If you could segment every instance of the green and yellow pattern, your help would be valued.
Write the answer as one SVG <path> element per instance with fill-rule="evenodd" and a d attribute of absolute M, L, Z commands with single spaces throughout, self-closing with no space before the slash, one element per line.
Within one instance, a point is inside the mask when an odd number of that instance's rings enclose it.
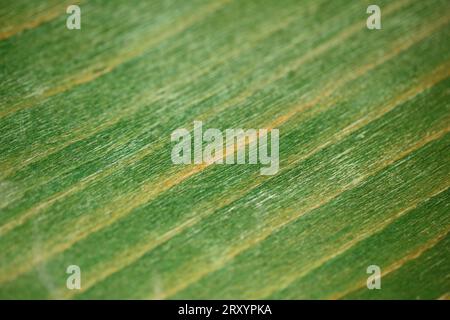
<path fill-rule="evenodd" d="M 48 1 L 4 0 L 0 6 L 0 299 L 200 299 L 448 299 L 450 290 L 450 4 L 449 0 L 252 0 L 128 1 L 114 0 Z M 195 119 L 212 128 L 278 128 L 280 132 L 280 170 L 275 176 L 261 176 L 257 165 L 172 165 L 170 133 L 179 127 L 191 127 Z M 366 289 L 366 268 L 374 263 L 382 269 L 382 290 Z M 376 3 L 382 11 L 382 30 L 366 29 L 367 6 Z M 66 289 L 66 267 L 78 264 L 82 273 L 82 290 Z M 81 9 L 81 30 L 66 29 L 66 6 L 77 3 Z"/>

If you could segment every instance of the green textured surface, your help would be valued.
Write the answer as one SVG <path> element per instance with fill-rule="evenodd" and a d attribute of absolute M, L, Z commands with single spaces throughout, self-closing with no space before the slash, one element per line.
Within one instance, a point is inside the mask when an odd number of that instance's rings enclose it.
<path fill-rule="evenodd" d="M 366 29 L 366 7 L 375 1 L 357 0 L 290 0 L 240 1 L 235 0 L 149 1 L 90 0 L 76 1 L 81 6 L 81 30 L 67 30 L 65 8 L 74 1 L 1 1 L 0 9 L 0 299 L 182 298 L 433 299 L 449 297 L 450 287 L 450 39 L 450 3 L 446 0 L 376 0 L 382 11 L 382 30 Z M 257 165 L 172 165 L 170 133 L 180 127 L 192 128 L 193 120 L 202 120 L 208 128 L 278 128 L 280 132 L 280 170 L 275 176 L 261 176 Z M 82 269 L 82 291 L 66 290 L 66 266 L 74 264 Z M 366 268 L 374 263 L 382 269 L 382 290 L 366 289 Z"/>

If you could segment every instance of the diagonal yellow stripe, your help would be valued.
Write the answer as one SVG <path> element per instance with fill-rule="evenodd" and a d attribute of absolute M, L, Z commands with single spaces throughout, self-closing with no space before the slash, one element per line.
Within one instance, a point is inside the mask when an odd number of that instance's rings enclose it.
<path fill-rule="evenodd" d="M 42 14 L 37 16 L 34 20 L 28 21 L 22 24 L 13 26 L 9 26 L 5 31 L 0 32 L 0 41 L 7 39 L 20 33 L 24 31 L 36 28 L 45 23 L 55 19 L 59 16 L 66 14 L 66 7 L 71 4 L 75 5 L 79 5 L 83 0 L 75 0 L 67 1 L 67 0 L 62 4 L 58 4 L 57 6 L 50 8 Z"/>
<path fill-rule="evenodd" d="M 177 34 L 182 32 L 207 16 L 216 11 L 232 0 L 217 0 L 209 4 L 200 10 L 195 14 L 190 14 L 181 19 L 176 23 L 154 36 L 141 41 L 129 51 L 124 51 L 120 54 L 107 59 L 99 65 L 94 65 L 86 69 L 65 81 L 59 86 L 45 90 L 38 98 L 30 99 L 26 100 L 19 104 L 9 109 L 0 112 L 0 119 L 21 110 L 28 108 L 45 99 L 71 89 L 76 86 L 84 84 L 94 80 L 112 71 L 122 64 L 145 53 L 145 51 L 163 41 Z"/>
<path fill-rule="evenodd" d="M 382 270 L 382 278 L 389 274 L 399 269 L 404 265 L 409 262 L 420 257 L 424 253 L 432 248 L 448 235 L 450 231 L 450 228 L 447 228 L 444 232 L 435 238 L 427 242 L 427 243 L 416 250 L 410 253 L 399 260 L 390 265 L 386 268 Z M 362 288 L 366 285 L 365 280 L 360 283 L 355 284 L 344 292 L 337 293 L 331 296 L 329 299 L 335 299 L 333 300 L 341 299 L 355 291 Z"/>
<path fill-rule="evenodd" d="M 147 184 L 141 187 L 141 188 L 137 195 L 133 195 L 130 199 L 126 199 L 122 204 L 121 199 L 115 201 L 109 206 L 103 209 L 109 212 L 114 212 L 113 217 L 107 221 L 100 223 L 96 223 L 93 226 L 89 218 L 82 217 L 78 223 L 92 226 L 89 229 L 81 231 L 70 241 L 66 241 L 63 245 L 59 244 L 47 253 L 38 259 L 37 258 L 35 264 L 43 261 L 52 255 L 65 250 L 77 242 L 86 237 L 90 234 L 104 228 L 125 215 L 138 206 L 147 202 L 155 197 L 159 194 L 169 189 L 175 185 L 185 180 L 191 176 L 201 171 L 207 167 L 207 165 L 202 166 L 199 166 L 182 171 L 181 174 L 173 178 L 169 178 L 163 181 L 162 186 L 159 190 L 155 190 L 153 184 Z M 288 119 L 284 118 L 284 120 L 277 119 L 272 125 L 274 124 L 278 125 L 285 122 Z M 15 268 L 15 273 L 20 275 L 20 268 Z M 33 264 L 29 264 L 25 269 L 29 270 Z M 352 80 L 352 77 L 348 77 L 347 81 Z M 442 21 L 440 21 L 439 26 L 442 25 Z M 370 70 L 370 68 L 365 68 L 366 70 Z M 422 37 L 417 38 L 422 40 Z"/>
<path fill-rule="evenodd" d="M 290 119 L 294 115 L 311 107 L 316 105 L 324 97 L 328 97 L 332 92 L 388 60 L 419 41 L 438 28 L 450 20 L 447 18 L 440 20 L 432 26 L 427 28 L 408 41 L 393 44 L 394 49 L 376 62 L 371 63 L 351 72 L 349 75 L 342 77 L 337 81 L 332 82 L 331 85 L 325 86 L 326 90 L 314 99 L 304 104 L 296 106 L 286 114 L 279 117 L 266 127 L 273 128 L 278 126 Z M 56 202 L 80 190 L 92 181 L 96 181 L 96 177 L 103 177 L 113 170 L 108 170 L 94 175 L 84 180 L 67 190 L 59 193 L 53 196 L 46 201 L 32 208 L 18 218 L 0 227 L 0 235 L 4 234 L 10 230 L 22 224 L 39 212 Z M 174 177 L 172 183 L 170 180 L 163 183 L 163 186 L 169 188 L 186 179 L 207 167 L 208 166 L 197 166 L 193 169 L 189 168 L 182 172 L 180 177 Z M 227 102 L 226 105 L 220 108 L 223 109 L 242 101 L 247 97 L 254 93 L 257 89 L 265 86 L 267 81 L 258 84 L 255 89 L 252 89 Z M 145 149 L 131 159 L 123 162 L 125 166 L 131 163 L 133 159 L 136 160 L 142 159 L 150 151 Z M 302 57 L 294 63 L 296 67 L 305 62 L 305 58 Z M 337 39 L 341 39 L 348 35 L 348 31 L 344 31 Z M 274 81 L 280 77 L 281 72 L 279 71 L 275 77 L 269 81 Z M 318 49 L 318 52 L 323 52 L 324 48 L 330 46 L 324 45 Z M 361 27 L 360 24 L 356 24 L 348 29 L 354 30 L 356 26 Z M 294 69 L 289 68 L 283 67 L 285 73 Z M 133 201 L 137 206 L 143 203 Z M 152 181 L 151 188 L 155 191 Z M 136 208 L 130 203 L 131 209 Z M 331 42 L 336 43 L 335 38 Z M 149 201 L 154 195 L 152 193 Z M 205 114 L 202 118 L 207 118 Z M 163 187 L 163 192 L 167 189 Z"/>
<path fill-rule="evenodd" d="M 338 191 L 312 206 L 299 212 L 294 212 L 292 209 L 280 215 L 273 221 L 273 225 L 264 230 L 260 230 L 255 237 L 242 242 L 234 248 L 224 257 L 213 264 L 209 265 L 207 269 L 200 270 L 184 282 L 179 284 L 160 294 L 157 299 L 164 299 L 169 297 L 184 289 L 203 278 L 207 275 L 220 269 L 236 257 L 246 251 L 268 238 L 269 236 L 303 216 L 329 203 L 343 193 L 348 191 L 364 183 L 369 177 L 373 176 L 394 163 L 406 157 L 411 153 L 421 148 L 427 144 L 441 138 L 450 131 L 450 127 L 441 131 L 418 142 L 410 148 L 394 158 L 385 161 L 374 170 L 356 179 L 342 188 Z"/>
<path fill-rule="evenodd" d="M 294 282 L 306 276 L 315 270 L 333 259 L 342 255 L 359 243 L 371 237 L 376 234 L 381 232 L 398 219 L 418 207 L 418 205 L 427 201 L 448 190 L 449 185 L 445 185 L 442 189 L 442 187 L 428 195 L 424 197 L 417 199 L 410 205 L 406 208 L 396 213 L 392 216 L 382 221 L 372 229 L 365 232 L 359 235 L 350 242 L 346 243 L 330 255 L 316 261 L 310 266 L 303 268 L 301 272 L 297 273 L 269 288 L 266 288 L 262 291 L 255 293 L 255 299 L 262 299 L 263 297 L 267 297 L 276 292 L 283 290 Z M 337 297 L 333 297 L 329 299 L 334 299 Z"/>
<path fill-rule="evenodd" d="M 130 265 L 142 256 L 168 240 L 196 224 L 206 217 L 212 214 L 212 212 L 206 211 L 181 223 L 181 225 L 167 232 L 157 239 L 147 238 L 133 248 L 132 252 L 129 251 L 120 253 L 103 265 L 98 267 L 92 272 L 93 276 L 89 276 L 88 282 L 85 282 L 81 291 L 76 294 L 86 290 L 98 282 L 106 278 L 112 274 Z M 371 113 L 363 118 L 359 119 L 336 134 L 328 141 L 320 145 L 300 158 L 296 155 L 287 160 L 288 165 L 281 170 L 284 171 L 296 166 L 298 162 L 306 160 L 326 147 L 338 142 L 347 136 L 381 117 L 392 110 L 397 106 L 402 104 L 427 89 L 439 79 L 435 77 L 437 72 L 433 72 L 430 76 L 426 77 L 424 81 L 416 87 L 405 92 L 384 105 L 381 109 Z M 271 177 L 260 177 L 259 179 L 255 177 L 253 184 L 240 191 L 235 193 L 236 196 L 224 200 L 215 207 L 221 208 L 240 198 L 261 184 L 261 180 L 267 180 Z M 436 70 L 440 71 L 448 70 L 445 64 Z M 68 293 L 66 291 L 65 296 L 68 297 L 72 295 L 72 292 Z M 429 80 L 434 77 L 434 81 Z"/>

